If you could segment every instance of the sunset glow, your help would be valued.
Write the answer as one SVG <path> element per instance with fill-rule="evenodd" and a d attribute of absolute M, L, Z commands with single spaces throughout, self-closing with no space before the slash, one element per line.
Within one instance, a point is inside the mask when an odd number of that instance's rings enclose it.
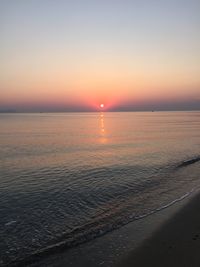
<path fill-rule="evenodd" d="M 113 110 L 121 110 L 176 109 L 195 109 L 199 106 L 200 96 L 200 38 L 199 31 L 200 19 L 199 15 L 200 7 L 198 1 L 193 0 L 178 4 L 178 0 L 172 1 L 157 1 L 156 6 L 150 1 L 109 1 L 84 1 L 52 1 L 48 4 L 44 1 L 3 1 L 0 4 L 1 39 L 0 110 L 13 109 L 19 111 L 95 111 L 106 106 L 106 111 Z"/>

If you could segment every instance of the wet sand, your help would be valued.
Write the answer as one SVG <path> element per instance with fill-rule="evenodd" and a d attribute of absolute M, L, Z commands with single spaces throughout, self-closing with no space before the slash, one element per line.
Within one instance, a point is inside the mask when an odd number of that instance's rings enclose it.
<path fill-rule="evenodd" d="M 38 267 L 60 267 L 64 266 L 79 267 L 121 267 L 164 266 L 184 266 L 191 267 L 200 266 L 198 254 L 200 246 L 200 196 L 197 192 L 169 207 L 144 218 L 135 221 L 117 230 L 111 232 L 103 236 L 69 250 L 65 250 L 40 259 L 40 260 L 25 266 Z"/>
<path fill-rule="evenodd" d="M 116 266 L 119 267 L 136 267 L 151 266 L 155 267 L 159 266 L 166 267 L 200 267 L 200 194 L 198 194 L 188 203 L 180 210 L 168 220 L 153 234 L 148 239 L 144 240 L 140 246 L 134 250 L 121 260 Z"/>

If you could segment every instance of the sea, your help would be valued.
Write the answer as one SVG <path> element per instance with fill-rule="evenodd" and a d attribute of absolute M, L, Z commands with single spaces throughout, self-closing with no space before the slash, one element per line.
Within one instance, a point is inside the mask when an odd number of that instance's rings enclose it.
<path fill-rule="evenodd" d="M 116 112 L 74 113 L 14 113 L 0 114 L 0 266 L 13 266 L 32 261 L 36 258 L 60 249 L 68 249 L 103 235 L 135 220 L 140 219 L 183 199 L 199 188 L 200 184 L 200 111 L 188 112 Z"/>

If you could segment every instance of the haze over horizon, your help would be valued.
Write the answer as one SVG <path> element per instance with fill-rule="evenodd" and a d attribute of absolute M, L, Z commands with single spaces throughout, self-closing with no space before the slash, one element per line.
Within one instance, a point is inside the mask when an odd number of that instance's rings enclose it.
<path fill-rule="evenodd" d="M 1 58 L 0 67 L 0 111 L 12 110 L 23 111 L 98 111 L 101 103 L 105 106 L 103 110 L 107 111 L 178 110 L 195 110 L 200 109 L 200 15 L 200 2 L 196 0 L 172 0 L 166 1 L 150 0 L 133 1 L 105 0 L 100 1 L 94 0 L 71 0 L 67 1 L 61 0 L 56 1 L 50 0 L 28 0 L 0 0 L 0 23 L 1 35 L 0 54 Z"/>

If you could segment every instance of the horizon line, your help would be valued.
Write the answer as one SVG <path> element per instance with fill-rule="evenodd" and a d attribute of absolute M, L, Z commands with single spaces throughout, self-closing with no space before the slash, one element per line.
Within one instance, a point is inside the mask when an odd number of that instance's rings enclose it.
<path fill-rule="evenodd" d="M 156 110 L 157 109 L 151 110 L 95 110 L 97 111 L 91 110 L 75 110 L 71 111 L 67 110 L 59 111 L 24 111 L 6 110 L 0 110 L 0 114 L 11 114 L 28 113 L 40 113 L 38 114 L 45 113 L 105 113 L 130 112 L 167 112 L 187 112 L 200 111 L 200 107 L 199 109 L 166 109 L 160 110 L 162 109 Z"/>

